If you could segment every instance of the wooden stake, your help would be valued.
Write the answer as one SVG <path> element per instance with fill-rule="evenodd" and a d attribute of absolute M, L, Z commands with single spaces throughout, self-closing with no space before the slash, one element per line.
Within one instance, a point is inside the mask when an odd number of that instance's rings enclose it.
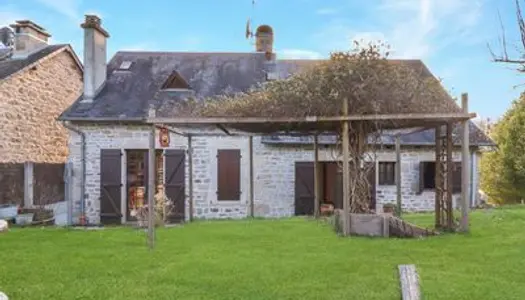
<path fill-rule="evenodd" d="M 453 148 L 452 129 L 452 124 L 447 122 L 446 133 L 446 138 L 447 144 L 446 155 L 447 159 L 446 166 L 446 204 L 447 202 L 446 211 L 446 217 L 447 223 L 446 225 L 448 229 L 452 230 L 454 225 L 453 222 L 452 198 L 453 180 L 453 167 L 452 152 Z"/>
<path fill-rule="evenodd" d="M 194 202 L 193 195 L 193 155 L 192 140 L 192 136 L 188 134 L 188 159 L 189 191 L 189 222 L 193 221 L 193 206 Z"/>
<path fill-rule="evenodd" d="M 343 219 L 344 223 L 343 230 L 343 234 L 347 237 L 350 233 L 350 197 L 349 158 L 349 123 L 345 120 L 342 125 L 342 129 L 343 165 L 343 172 L 342 176 L 343 184 L 343 209 L 344 215 Z M 346 98 L 343 102 L 343 114 L 346 116 L 348 113 L 348 101 Z"/>
<path fill-rule="evenodd" d="M 467 120 L 463 121 L 462 148 L 462 175 L 461 206 L 461 212 L 462 216 L 461 221 L 460 228 L 462 232 L 469 232 L 468 203 L 468 191 L 470 178 L 469 159 L 469 121 Z M 468 94 L 464 92 L 461 96 L 462 100 L 462 106 L 463 112 L 468 112 Z"/>
<path fill-rule="evenodd" d="M 318 134 L 314 135 L 314 217 L 317 218 L 319 217 L 320 207 L 320 184 L 319 186 L 320 176 L 319 172 L 320 170 L 319 166 L 318 139 Z"/>
<path fill-rule="evenodd" d="M 398 134 L 395 139 L 396 162 L 395 174 L 396 188 L 397 204 L 396 213 L 398 217 L 401 217 L 402 209 L 402 205 L 401 184 L 401 152 L 400 154 L 401 148 L 400 137 Z"/>
<path fill-rule="evenodd" d="M 249 165 L 249 175 L 250 179 L 249 194 L 249 201 L 250 217 L 254 218 L 254 170 L 253 149 L 253 136 L 249 136 L 249 160 L 250 158 Z"/>
<path fill-rule="evenodd" d="M 439 228 L 441 225 L 441 203 L 443 188 L 443 183 L 441 175 L 441 149 L 442 145 L 441 142 L 441 126 L 437 126 L 435 130 L 435 229 Z"/>
<path fill-rule="evenodd" d="M 155 146 L 156 129 L 155 126 L 151 126 L 151 131 L 149 139 L 149 148 L 148 155 L 149 153 L 148 162 L 148 190 L 147 194 L 148 198 L 148 240 L 149 248 L 152 249 L 154 248 L 154 211 L 154 202 L 156 171 Z"/>

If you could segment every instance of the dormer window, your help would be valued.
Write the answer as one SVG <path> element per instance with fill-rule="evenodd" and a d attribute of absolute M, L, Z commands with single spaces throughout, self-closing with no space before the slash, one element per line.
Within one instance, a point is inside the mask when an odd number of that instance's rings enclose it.
<path fill-rule="evenodd" d="M 182 77 L 178 72 L 174 71 L 168 78 L 162 86 L 161 89 L 164 90 L 189 90 L 190 88 L 189 84 Z"/>

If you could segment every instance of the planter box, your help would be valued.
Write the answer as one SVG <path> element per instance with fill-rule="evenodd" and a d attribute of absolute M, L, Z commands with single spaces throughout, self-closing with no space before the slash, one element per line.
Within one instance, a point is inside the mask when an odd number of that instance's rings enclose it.
<path fill-rule="evenodd" d="M 20 214 L 16 216 L 15 221 L 17 225 L 29 225 L 32 223 L 34 215 L 33 213 L 27 213 L 25 214 Z"/>
<path fill-rule="evenodd" d="M 7 205 L 3 204 L 5 205 L 0 205 L 0 219 L 6 219 L 4 220 L 11 219 L 12 219 L 16 217 L 18 213 L 18 207 L 15 205 Z"/>
<path fill-rule="evenodd" d="M 389 237 L 389 216 L 385 215 L 371 214 L 354 214 L 350 213 L 350 234 L 353 235 L 364 236 L 385 237 Z M 334 225 L 338 233 L 342 233 L 343 229 L 343 214 L 342 210 L 336 210 L 335 213 Z"/>

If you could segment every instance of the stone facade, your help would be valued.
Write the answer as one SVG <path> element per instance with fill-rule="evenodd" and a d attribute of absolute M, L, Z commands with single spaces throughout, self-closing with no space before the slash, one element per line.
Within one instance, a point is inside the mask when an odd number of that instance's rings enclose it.
<path fill-rule="evenodd" d="M 249 139 L 245 137 L 218 136 L 216 137 L 192 137 L 193 155 L 194 218 L 245 218 L 249 213 Z M 296 161 L 314 161 L 312 147 L 269 146 L 262 143 L 260 137 L 253 137 L 254 161 L 254 210 L 256 216 L 269 217 L 279 217 L 292 216 L 294 212 L 294 185 L 295 181 L 294 168 Z M 86 214 L 90 223 L 99 223 L 100 198 L 100 149 L 123 149 L 122 184 L 122 203 L 126 202 L 125 195 L 126 177 L 125 149 L 148 149 L 149 128 L 129 125 L 85 125 L 77 127 L 86 135 Z M 435 159 L 433 149 L 412 149 L 402 150 L 402 177 L 403 209 L 411 211 L 419 211 L 432 210 L 434 206 L 434 191 L 425 191 L 421 194 L 416 193 L 418 178 L 419 161 Z M 241 149 L 241 201 L 219 202 L 216 195 L 217 179 L 217 160 L 216 155 L 218 149 Z M 73 191 L 76 213 L 79 209 L 81 176 L 81 135 L 70 131 L 70 159 L 73 163 L 74 185 Z M 395 186 L 377 186 L 377 205 L 395 202 Z M 187 138 L 171 134 L 170 149 L 187 149 Z M 322 148 L 320 152 L 320 161 L 333 161 L 335 156 L 330 148 Z M 378 152 L 377 161 L 395 161 L 395 153 L 391 151 Z M 186 195 L 188 194 L 188 157 L 186 157 Z M 189 200 L 186 196 L 186 218 L 189 216 Z M 454 160 L 460 160 L 460 152 L 454 154 Z M 123 204 L 122 211 L 126 210 Z"/>
<path fill-rule="evenodd" d="M 82 71 L 69 52 L 64 49 L 49 55 L 42 59 L 36 67 L 27 69 L 12 76 L 0 81 L 0 122 L 2 126 L 0 133 L 0 162 L 22 163 L 26 161 L 54 163 L 62 163 L 66 161 L 68 150 L 67 144 L 68 138 L 68 131 L 55 119 L 81 95 L 82 87 Z"/>

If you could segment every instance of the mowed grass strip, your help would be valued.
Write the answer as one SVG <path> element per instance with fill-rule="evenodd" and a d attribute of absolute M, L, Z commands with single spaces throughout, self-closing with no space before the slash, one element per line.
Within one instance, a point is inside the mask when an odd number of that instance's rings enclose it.
<path fill-rule="evenodd" d="M 110 228 L 100 231 L 85 231 L 62 229 L 14 229 L 0 236 L 0 289 L 12 299 L 159 299 L 400 299 L 397 268 L 398 264 L 415 264 L 420 275 L 422 292 L 425 299 L 523 299 L 525 294 L 525 209 L 514 208 L 474 212 L 471 218 L 471 233 L 467 235 L 451 234 L 431 238 L 406 240 L 356 237 L 338 238 L 327 224 L 303 218 L 272 220 L 200 221 L 175 228 L 157 230 L 157 247 L 152 253 L 147 249 L 145 232 L 129 228 Z M 406 218 L 420 224 L 432 224 L 432 214 L 406 215 Z"/>

